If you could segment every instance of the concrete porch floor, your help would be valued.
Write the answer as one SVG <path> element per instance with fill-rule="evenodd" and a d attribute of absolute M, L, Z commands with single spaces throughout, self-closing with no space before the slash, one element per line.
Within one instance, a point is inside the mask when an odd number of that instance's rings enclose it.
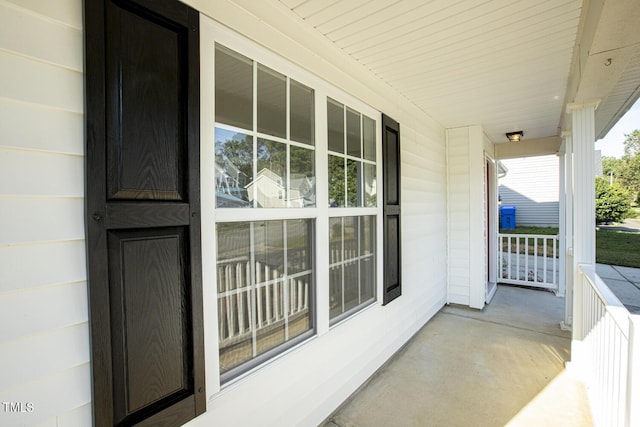
<path fill-rule="evenodd" d="M 416 334 L 408 344 L 401 350 L 325 421 L 324 427 L 374 426 L 592 426 L 592 421 L 584 386 L 564 369 L 570 350 L 570 333 L 559 329 L 559 323 L 564 319 L 564 300 L 548 292 L 500 285 L 493 301 L 481 311 L 452 305 L 446 306 Z"/>

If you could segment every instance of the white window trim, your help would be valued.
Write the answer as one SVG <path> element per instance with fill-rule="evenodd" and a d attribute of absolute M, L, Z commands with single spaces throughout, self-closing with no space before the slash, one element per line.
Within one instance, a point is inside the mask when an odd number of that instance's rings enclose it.
<path fill-rule="evenodd" d="M 376 304 L 382 304 L 383 280 L 382 152 L 381 113 L 372 107 L 297 65 L 201 14 L 200 18 L 201 108 L 200 138 L 201 146 L 201 191 L 203 302 L 203 314 L 205 334 L 205 355 L 206 383 L 209 400 L 221 390 L 219 362 L 217 295 L 216 278 L 216 222 L 230 222 L 314 218 L 316 226 L 315 233 L 315 255 L 315 299 L 316 335 L 321 336 L 329 332 L 329 217 L 376 215 Z M 328 185 L 316 185 L 316 207 L 294 208 L 215 208 L 215 93 L 214 89 L 215 73 L 214 61 L 215 43 L 219 43 L 313 89 L 315 106 L 315 152 L 316 182 L 328 183 L 327 110 L 327 98 L 331 98 L 376 120 L 376 147 L 377 207 L 364 207 L 328 208 Z M 291 353 L 301 343 L 284 351 L 257 369 Z M 247 377 L 251 370 L 226 384 L 225 388 Z M 347 318 L 333 325 L 331 329 L 350 320 Z M 290 145 L 310 146 L 289 141 Z M 374 163 L 364 159 L 356 159 L 364 163 Z M 287 108 L 287 124 L 290 119 Z M 274 140 L 269 134 L 263 136 Z"/>

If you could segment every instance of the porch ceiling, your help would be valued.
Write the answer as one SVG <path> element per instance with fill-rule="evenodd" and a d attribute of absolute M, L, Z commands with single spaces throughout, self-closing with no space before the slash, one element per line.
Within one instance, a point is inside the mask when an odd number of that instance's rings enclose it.
<path fill-rule="evenodd" d="M 467 0 L 461 1 L 435 0 L 276 0 L 296 18 L 312 28 L 372 73 L 411 101 L 446 128 L 481 124 L 494 143 L 506 142 L 505 131 L 524 130 L 526 140 L 558 135 L 566 104 L 576 101 L 587 64 L 579 60 L 579 50 L 574 53 L 577 37 L 583 37 L 585 24 L 594 26 L 589 42 L 594 44 L 603 38 L 602 17 L 604 9 L 600 4 L 591 23 L 586 19 L 582 0 Z M 634 70 L 626 70 L 627 81 L 619 84 L 623 72 L 619 70 L 613 83 L 610 76 L 589 75 L 597 86 L 604 79 L 608 79 L 607 94 L 596 93 L 607 107 L 599 118 L 599 132 L 614 123 L 638 95 L 640 61 L 627 61 Z M 612 100 L 605 99 L 615 86 L 619 91 Z M 583 50 L 589 58 L 589 45 L 582 44 Z M 626 7 L 633 2 L 621 1 L 619 6 Z M 625 54 L 630 57 L 637 48 L 633 47 Z M 628 46 L 628 41 L 622 37 L 621 46 Z"/>

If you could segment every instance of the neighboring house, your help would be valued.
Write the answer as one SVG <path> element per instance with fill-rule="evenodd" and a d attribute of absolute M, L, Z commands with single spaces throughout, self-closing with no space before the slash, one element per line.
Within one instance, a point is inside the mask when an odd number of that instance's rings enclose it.
<path fill-rule="evenodd" d="M 502 205 L 512 205 L 516 207 L 516 225 L 551 227 L 558 227 L 559 221 L 559 163 L 557 155 L 546 155 L 548 156 L 531 157 L 515 159 L 505 159 L 501 161 L 508 169 L 508 173 L 503 177 L 499 179 L 499 194 Z"/>
<path fill-rule="evenodd" d="M 0 425 L 80 426 L 135 425 L 318 425 L 449 302 L 481 310 L 489 302 L 496 283 L 497 163 L 502 159 L 551 154 L 560 158 L 562 267 L 567 279 L 567 325 L 576 319 L 572 361 L 581 362 L 595 352 L 581 345 L 588 332 L 580 289 L 584 270 L 595 264 L 593 144 L 638 97 L 640 82 L 640 6 L 637 2 L 562 0 L 547 2 L 421 1 L 371 2 L 308 0 L 77 0 L 41 1 L 0 0 L 0 347 Z M 253 207 L 242 189 L 259 173 L 263 154 L 281 165 L 304 200 L 303 207 Z M 330 190 L 345 194 L 345 207 L 329 207 Z M 505 133 L 523 129 L 526 137 L 519 143 L 506 143 Z M 231 136 L 220 140 L 227 152 L 216 147 L 216 131 L 223 129 Z M 235 164 L 226 166 L 215 155 L 224 152 Z M 344 174 L 329 164 L 364 172 Z M 574 363 L 584 379 L 589 369 Z M 608 374 L 620 372 L 621 361 Z"/>

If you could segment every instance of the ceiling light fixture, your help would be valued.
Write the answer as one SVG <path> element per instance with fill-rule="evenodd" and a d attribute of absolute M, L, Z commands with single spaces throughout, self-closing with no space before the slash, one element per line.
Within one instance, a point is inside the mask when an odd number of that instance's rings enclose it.
<path fill-rule="evenodd" d="M 515 132 L 509 132 L 505 134 L 509 141 L 510 142 L 519 142 L 522 138 L 524 134 L 523 131 L 517 131 Z"/>

